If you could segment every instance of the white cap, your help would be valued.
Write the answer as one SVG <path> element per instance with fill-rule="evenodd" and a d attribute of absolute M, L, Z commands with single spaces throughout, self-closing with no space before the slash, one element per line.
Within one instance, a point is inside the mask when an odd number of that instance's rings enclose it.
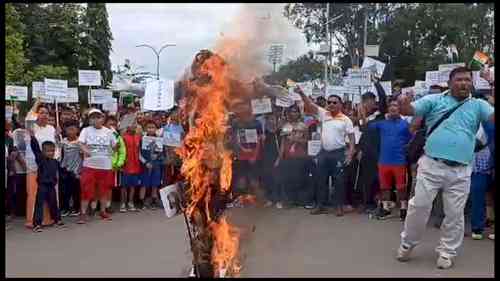
<path fill-rule="evenodd" d="M 104 115 L 102 111 L 98 109 L 94 109 L 96 108 L 92 109 L 88 112 L 88 116 L 89 116 L 95 113 L 100 113 L 98 114 Z"/>

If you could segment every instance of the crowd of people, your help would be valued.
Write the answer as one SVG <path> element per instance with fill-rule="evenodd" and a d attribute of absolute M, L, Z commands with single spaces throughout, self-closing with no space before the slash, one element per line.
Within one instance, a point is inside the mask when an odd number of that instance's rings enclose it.
<path fill-rule="evenodd" d="M 420 241 L 431 212 L 441 220 L 442 237 L 439 247 L 438 268 L 449 268 L 464 235 L 464 210 L 471 216 L 472 238 L 482 240 L 488 224 L 486 208 L 488 195 L 494 185 L 494 123 L 492 119 L 494 99 L 493 77 L 487 71 L 480 74 L 492 84 L 492 91 L 478 96 L 472 88 L 472 73 L 466 68 L 460 67 L 450 72 L 449 89 L 438 86 L 431 87 L 432 93 L 417 100 L 410 94 L 401 94 L 401 86 L 393 85 L 393 94 L 388 96 L 378 81 L 374 79 L 376 93 L 364 92 L 358 105 L 344 100 L 338 94 L 312 99 L 298 87 L 294 88 L 303 100 L 287 108 L 273 106 L 273 113 L 254 115 L 249 101 L 237 104 L 229 120 L 233 160 L 233 200 L 227 207 L 241 207 L 238 194 L 255 194 L 263 206 L 279 208 L 304 207 L 314 216 L 333 212 L 338 216 L 353 212 L 364 213 L 381 220 L 397 217 L 404 222 L 401 244 L 396 257 L 401 261 L 408 261 L 410 252 Z M 112 212 L 130 212 L 162 208 L 157 189 L 182 180 L 180 169 L 182 162 L 175 152 L 176 147 L 157 142 L 167 131 L 184 137 L 190 126 L 183 122 L 176 108 L 167 112 L 142 113 L 133 104 L 120 108 L 119 114 L 111 114 L 95 108 L 83 112 L 62 106 L 57 120 L 52 106 L 37 101 L 25 118 L 18 116 L 6 121 L 7 207 L 11 215 L 26 216 L 26 226 L 39 233 L 45 225 L 53 224 L 64 227 L 64 216 L 78 216 L 78 224 L 84 224 L 98 214 L 102 220 L 110 221 Z M 322 144 L 319 153 L 311 152 L 312 140 Z M 119 196 L 119 207 L 115 210 L 111 202 Z"/>

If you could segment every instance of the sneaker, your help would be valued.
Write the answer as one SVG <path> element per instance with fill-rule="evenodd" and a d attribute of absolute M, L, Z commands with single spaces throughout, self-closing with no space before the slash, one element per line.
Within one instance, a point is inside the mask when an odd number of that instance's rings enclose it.
<path fill-rule="evenodd" d="M 314 209 L 309 213 L 312 215 L 327 214 L 329 213 L 327 209 L 323 207 L 322 207 Z"/>
<path fill-rule="evenodd" d="M 283 209 L 283 204 L 281 202 L 277 202 L 276 204 L 276 208 L 279 209 Z"/>
<path fill-rule="evenodd" d="M 41 226 L 37 225 L 38 226 L 33 227 L 32 231 L 33 229 L 33 233 L 34 232 L 38 233 L 43 231 Z"/>
<path fill-rule="evenodd" d="M 61 217 L 67 217 L 70 213 L 71 212 L 65 210 L 61 212 Z"/>
<path fill-rule="evenodd" d="M 489 234 L 488 237 L 490 240 L 495 240 L 495 234 L 493 233 L 491 234 Z"/>
<path fill-rule="evenodd" d="M 437 268 L 442 269 L 449 269 L 453 264 L 452 260 L 450 258 L 446 257 L 440 255 L 438 259 L 437 260 Z"/>
<path fill-rule="evenodd" d="M 405 209 L 400 209 L 400 219 L 403 223 L 405 221 L 407 214 L 407 210 Z"/>
<path fill-rule="evenodd" d="M 405 245 L 400 245 L 400 246 L 397 251 L 396 259 L 401 262 L 405 262 L 409 260 L 410 259 L 409 255 L 410 256 L 412 249 L 413 248 L 408 247 Z"/>
<path fill-rule="evenodd" d="M 86 215 L 84 214 L 80 214 L 79 221 L 78 219 L 77 224 L 85 224 L 87 223 L 87 219 L 88 219 Z"/>
<path fill-rule="evenodd" d="M 482 240 L 483 238 L 483 234 L 479 232 L 472 232 L 472 236 L 471 234 L 473 240 Z"/>
<path fill-rule="evenodd" d="M 310 210 L 310 209 L 314 209 L 315 207 L 316 206 L 312 204 L 308 204 L 304 206 L 304 208 Z"/>
<path fill-rule="evenodd" d="M 267 201 L 264 205 L 264 207 L 268 208 L 269 207 L 273 206 L 273 202 L 271 201 Z"/>
<path fill-rule="evenodd" d="M 105 212 L 100 212 L 100 216 L 102 220 L 111 221 L 112 221 L 111 215 Z"/>
<path fill-rule="evenodd" d="M 126 206 L 123 202 L 123 205 L 122 203 L 119 211 L 122 213 L 128 212 L 127 211 Z"/>
<path fill-rule="evenodd" d="M 72 217 L 76 217 L 80 215 L 80 212 L 75 210 L 74 210 L 70 212 L 69 216 Z"/>
<path fill-rule="evenodd" d="M 129 202 L 128 205 L 128 210 L 133 212 L 137 211 L 137 210 L 134 205 L 133 203 Z"/>
<path fill-rule="evenodd" d="M 388 210 L 381 208 L 377 214 L 376 213 L 376 218 L 380 220 L 384 220 L 392 217 L 392 212 Z"/>

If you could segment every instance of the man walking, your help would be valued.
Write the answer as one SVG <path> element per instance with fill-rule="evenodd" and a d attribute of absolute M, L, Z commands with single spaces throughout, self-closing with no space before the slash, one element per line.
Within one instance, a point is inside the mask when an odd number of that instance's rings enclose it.
<path fill-rule="evenodd" d="M 463 66 L 451 71 L 448 83 L 450 90 L 440 94 L 432 94 L 411 103 L 408 96 L 400 95 L 399 100 L 402 114 L 423 117 L 429 126 L 429 132 L 434 126 L 447 112 L 451 112 L 448 117 L 437 126 L 428 137 L 424 149 L 425 154 L 419 159 L 415 191 L 415 195 L 410 199 L 404 229 L 401 235 L 401 244 L 397 252 L 397 259 L 402 262 L 409 260 L 411 251 L 422 239 L 432 207 L 432 203 L 438 191 L 442 190 L 445 217 L 441 227 L 441 237 L 439 245 L 436 249 L 439 255 L 436 266 L 441 269 L 447 269 L 451 267 L 458 247 L 462 244 L 464 233 L 464 208 L 470 188 L 471 172 L 471 163 L 473 158 L 475 139 L 480 123 L 494 119 L 493 115 L 494 111 L 493 107 L 483 100 L 471 98 L 472 80 L 472 72 Z"/>

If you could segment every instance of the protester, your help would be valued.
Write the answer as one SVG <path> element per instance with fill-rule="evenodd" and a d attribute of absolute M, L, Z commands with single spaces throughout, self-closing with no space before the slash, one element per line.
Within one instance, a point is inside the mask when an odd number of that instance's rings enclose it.
<path fill-rule="evenodd" d="M 125 163 L 126 157 L 126 149 L 125 144 L 122 138 L 117 130 L 118 127 L 117 120 L 114 116 L 107 116 L 105 123 L 106 128 L 111 130 L 116 140 L 118 148 L 113 152 L 112 159 L 112 168 L 114 175 L 113 174 L 114 181 L 113 188 L 114 188 L 119 187 L 119 172 Z M 108 204 L 106 208 L 106 212 L 113 213 L 112 204 L 112 197 L 113 189 L 108 192 Z"/>
<path fill-rule="evenodd" d="M 141 185 L 139 194 L 140 202 L 139 208 L 143 209 L 143 210 L 149 207 L 154 211 L 159 206 L 158 193 L 158 189 L 161 185 L 162 169 L 165 156 L 163 141 L 159 143 L 154 140 L 145 147 L 145 137 L 152 137 L 157 138 L 157 123 L 151 120 L 146 123 L 146 135 L 142 139 L 140 149 L 140 161 L 143 166 L 142 168 L 143 172 L 141 176 Z M 146 188 L 151 191 L 151 198 L 150 202 L 145 202 Z"/>
<path fill-rule="evenodd" d="M 447 112 L 457 108 L 427 139 L 425 147 L 425 153 L 419 161 L 418 174 L 414 197 L 409 201 L 408 212 L 401 238 L 401 244 L 397 253 L 397 260 L 402 261 L 407 261 L 413 248 L 421 241 L 432 206 L 432 202 L 439 190 L 443 190 L 443 196 L 445 217 L 441 226 L 442 236 L 440 243 L 436 250 L 439 254 L 436 266 L 441 269 L 450 268 L 453 264 L 453 258 L 457 255 L 456 250 L 462 244 L 464 233 L 464 208 L 470 188 L 471 163 L 473 156 L 474 138 L 480 123 L 493 119 L 494 108 L 483 100 L 470 98 L 472 85 L 472 74 L 470 70 L 464 67 L 458 67 L 451 71 L 449 78 L 450 90 L 441 94 L 429 95 L 411 103 L 408 97 L 401 95 L 399 99 L 402 115 L 415 115 L 425 117 L 427 125 L 432 126 Z"/>
<path fill-rule="evenodd" d="M 111 215 L 105 211 L 107 205 L 108 193 L 114 183 L 112 167 L 112 154 L 114 149 L 116 149 L 117 143 L 112 131 L 107 128 L 103 127 L 104 121 L 104 115 L 99 109 L 91 109 L 88 113 L 90 126 L 83 129 L 80 134 L 79 140 L 84 156 L 82 167 L 80 180 L 81 192 L 81 210 L 79 224 L 85 224 L 88 219 L 86 214 L 89 203 L 92 199 L 99 199 L 100 203 L 100 217 L 104 220 L 111 221 Z"/>
<path fill-rule="evenodd" d="M 280 147 L 280 143 L 278 123 L 278 117 L 274 114 L 267 114 L 266 118 L 264 134 L 263 153 L 262 166 L 263 164 L 262 179 L 263 186 L 266 190 L 266 200 L 265 206 L 268 207 L 275 205 L 279 208 L 283 207 L 282 203 L 284 199 L 282 189 L 283 186 L 278 184 L 277 178 L 280 177 L 278 169 L 274 165 L 279 155 Z"/>
<path fill-rule="evenodd" d="M 121 203 L 120 212 L 133 211 L 131 212 L 137 211 L 134 204 L 135 189 L 141 187 L 141 176 L 142 170 L 140 160 L 140 149 L 141 135 L 138 131 L 137 133 L 138 125 L 134 122 L 127 127 L 126 131 L 122 136 L 126 149 L 126 161 L 122 169 L 121 186 Z"/>
<path fill-rule="evenodd" d="M 60 188 L 62 195 L 61 202 L 61 217 L 69 216 L 76 216 L 79 214 L 80 206 L 80 175 L 83 158 L 82 157 L 78 140 L 79 131 L 79 127 L 78 123 L 68 119 L 64 126 L 66 136 L 61 143 L 62 151 L 60 176 L 61 178 L 61 184 Z M 73 202 L 73 206 L 70 206 L 70 199 Z"/>

